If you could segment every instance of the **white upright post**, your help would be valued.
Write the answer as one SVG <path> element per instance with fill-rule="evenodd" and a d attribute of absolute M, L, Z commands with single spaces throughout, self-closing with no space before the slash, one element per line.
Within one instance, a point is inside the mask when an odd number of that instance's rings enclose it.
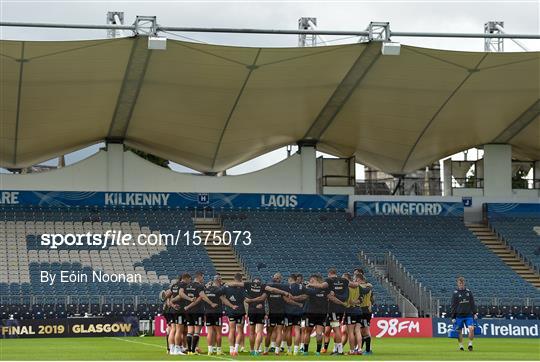
<path fill-rule="evenodd" d="M 305 146 L 300 146 L 301 158 L 301 181 L 302 179 L 301 192 L 304 194 L 317 194 L 316 181 L 316 151 L 314 146 L 307 146 L 303 145 Z"/>
<path fill-rule="evenodd" d="M 452 196 L 453 191 L 452 188 L 452 160 L 453 159 L 449 158 L 443 161 L 443 184 L 444 196 Z"/>
<path fill-rule="evenodd" d="M 107 191 L 124 191 L 124 148 L 123 144 L 113 143 L 107 143 Z"/>
<path fill-rule="evenodd" d="M 512 181 L 511 162 L 512 150 L 511 145 L 503 144 L 489 144 L 484 146 L 484 196 L 491 197 L 508 197 L 512 195 Z"/>
<path fill-rule="evenodd" d="M 536 160 L 534 163 L 533 177 L 534 187 L 535 188 L 540 188 L 540 160 Z"/>

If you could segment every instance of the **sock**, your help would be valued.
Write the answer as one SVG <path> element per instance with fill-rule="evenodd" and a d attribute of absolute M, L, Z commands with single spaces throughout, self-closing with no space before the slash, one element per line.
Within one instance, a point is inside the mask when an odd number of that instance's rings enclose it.
<path fill-rule="evenodd" d="M 288 345 L 286 341 L 282 341 L 281 344 L 281 346 L 279 347 L 283 348 L 287 348 Z"/>
<path fill-rule="evenodd" d="M 308 342 L 304 344 L 304 352 L 305 352 L 307 353 L 309 349 L 309 339 Z"/>
<path fill-rule="evenodd" d="M 174 352 L 174 349 L 175 345 L 173 344 L 169 344 L 169 352 L 172 352 L 170 353 Z"/>
<path fill-rule="evenodd" d="M 317 342 L 317 352 L 320 353 L 322 345 L 322 344 L 321 342 Z"/>
<path fill-rule="evenodd" d="M 264 350 L 265 353 L 268 352 L 268 346 L 267 348 L 265 345 Z"/>
<path fill-rule="evenodd" d="M 343 347 L 342 343 L 338 343 L 335 345 L 337 353 L 343 353 Z"/>
<path fill-rule="evenodd" d="M 229 350 L 230 348 L 230 353 L 233 353 L 234 352 L 234 348 L 235 347 L 231 346 L 230 346 Z"/>
<path fill-rule="evenodd" d="M 371 338 L 372 337 L 368 336 L 365 341 L 366 345 L 366 350 L 367 352 L 371 351 Z"/>
<path fill-rule="evenodd" d="M 237 343 L 236 342 L 234 349 L 235 352 L 238 352 L 239 350 L 239 346 L 241 346 Z"/>
<path fill-rule="evenodd" d="M 459 347 L 462 348 L 463 348 L 463 343 L 459 343 Z"/>
<path fill-rule="evenodd" d="M 187 337 L 187 344 L 188 352 L 192 352 L 192 349 L 191 351 L 193 337 L 192 334 L 188 333 L 186 337 Z"/>
<path fill-rule="evenodd" d="M 473 342 L 471 341 L 469 341 L 468 345 L 471 346 L 473 345 Z"/>
<path fill-rule="evenodd" d="M 222 350 L 221 347 L 216 347 L 216 351 L 219 353 L 221 353 Z"/>
<path fill-rule="evenodd" d="M 293 353 L 296 354 L 297 354 L 299 350 L 299 346 L 297 345 L 295 345 L 294 348 Z"/>
<path fill-rule="evenodd" d="M 287 351 L 290 353 L 292 350 L 292 346 L 287 346 Z"/>
<path fill-rule="evenodd" d="M 362 337 L 360 349 L 363 349 L 365 341 L 365 338 L 367 337 Z"/>
<path fill-rule="evenodd" d="M 276 347 L 275 342 L 271 342 L 270 348 L 275 348 Z"/>
<path fill-rule="evenodd" d="M 329 345 L 329 342 L 325 342 L 324 345 L 324 349 L 327 350 Z"/>
<path fill-rule="evenodd" d="M 213 353 L 213 346 L 209 345 L 208 348 L 208 353 Z"/>
<path fill-rule="evenodd" d="M 193 335 L 192 348 L 192 352 L 195 352 L 198 345 L 199 339 L 199 333 L 198 335 L 197 333 Z"/>

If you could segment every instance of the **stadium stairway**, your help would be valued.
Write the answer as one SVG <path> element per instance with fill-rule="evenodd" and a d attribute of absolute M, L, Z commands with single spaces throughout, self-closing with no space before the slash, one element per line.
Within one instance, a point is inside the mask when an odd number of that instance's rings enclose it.
<path fill-rule="evenodd" d="M 233 249 L 230 245 L 224 245 L 223 240 L 220 241 L 221 236 L 223 235 L 224 229 L 220 218 L 194 218 L 193 222 L 195 226 L 195 230 L 200 232 L 205 248 L 216 270 L 222 277 L 223 281 L 232 281 L 235 273 L 241 273 L 247 278 L 247 274 L 239 261 Z M 211 233 L 207 240 L 206 239 L 207 233 Z"/>
<path fill-rule="evenodd" d="M 494 253 L 520 276 L 535 287 L 540 289 L 540 276 L 532 268 L 522 261 L 516 253 L 512 250 L 493 232 L 489 226 L 482 224 L 467 224 L 467 226 L 472 233 L 488 248 Z"/>

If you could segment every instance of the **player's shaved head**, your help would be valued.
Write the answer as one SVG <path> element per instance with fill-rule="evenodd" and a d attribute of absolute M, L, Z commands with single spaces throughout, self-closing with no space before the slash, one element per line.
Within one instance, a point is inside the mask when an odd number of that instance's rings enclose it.
<path fill-rule="evenodd" d="M 242 279 L 243 277 L 241 273 L 235 273 L 234 276 L 234 280 L 237 281 L 242 281 Z"/>
<path fill-rule="evenodd" d="M 329 268 L 328 270 L 328 274 L 329 276 L 333 276 L 337 275 L 337 269 L 332 267 L 333 268 Z"/>
<path fill-rule="evenodd" d="M 282 279 L 282 274 L 279 272 L 275 273 L 273 276 L 273 280 L 277 282 L 280 282 Z"/>

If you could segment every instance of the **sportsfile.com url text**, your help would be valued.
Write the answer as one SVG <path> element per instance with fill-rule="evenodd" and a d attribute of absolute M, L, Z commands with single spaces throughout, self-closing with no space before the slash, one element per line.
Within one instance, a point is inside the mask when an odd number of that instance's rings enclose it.
<path fill-rule="evenodd" d="M 113 246 L 142 246 L 147 245 L 152 246 L 163 245 L 168 246 L 170 245 L 175 246 L 184 243 L 188 246 L 211 245 L 251 245 L 251 231 L 203 231 L 199 230 L 193 231 L 186 231 L 178 230 L 176 234 L 168 233 L 139 234 L 135 237 L 131 233 L 126 233 L 120 230 L 109 230 L 102 234 L 89 232 L 85 233 L 76 233 L 60 234 L 56 233 L 42 234 L 40 240 L 40 244 L 51 249 L 58 249 L 59 247 L 84 246 L 93 247 L 97 249 L 103 249 Z"/>

